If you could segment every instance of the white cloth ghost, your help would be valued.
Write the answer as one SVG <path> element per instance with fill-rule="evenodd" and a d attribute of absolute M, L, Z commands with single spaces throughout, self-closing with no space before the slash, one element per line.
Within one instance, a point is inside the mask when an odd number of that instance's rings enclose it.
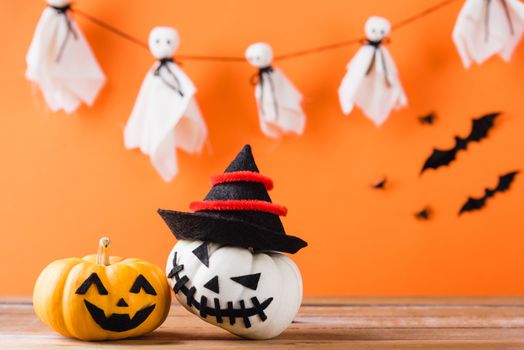
<path fill-rule="evenodd" d="M 504 61 L 509 61 L 515 48 L 521 39 L 524 28 L 524 4 L 517 0 L 467 0 L 459 13 L 453 32 L 452 37 L 463 63 L 466 68 L 470 67 L 473 61 L 480 64 L 492 56 L 498 54 Z"/>
<path fill-rule="evenodd" d="M 356 105 L 361 108 L 366 116 L 379 126 L 385 121 L 393 108 L 397 109 L 407 105 L 407 99 L 400 81 L 395 64 L 388 50 L 383 46 L 382 41 L 389 34 L 391 27 L 389 21 L 381 17 L 371 17 L 366 21 L 365 30 L 367 41 L 359 50 L 347 66 L 347 71 L 342 81 L 338 91 L 340 103 L 344 114 L 349 114 Z"/>
<path fill-rule="evenodd" d="M 253 66 L 259 69 L 256 83 L 255 94 L 258 110 L 260 126 L 263 133 L 268 137 L 277 138 L 285 134 L 292 133 L 301 135 L 304 131 L 306 119 L 303 111 L 301 105 L 302 96 L 296 88 L 287 78 L 280 69 L 271 66 L 273 55 L 271 46 L 265 43 L 255 43 L 248 47 L 245 54 L 247 61 Z"/>
<path fill-rule="evenodd" d="M 81 31 L 69 14 L 70 0 L 47 0 L 48 6 L 43 12 L 36 28 L 26 59 L 27 65 L 26 78 L 38 85 L 49 108 L 53 111 L 63 110 L 67 113 L 71 113 L 77 109 L 82 102 L 91 106 L 105 82 L 105 77 L 98 63 Z"/>
<path fill-rule="evenodd" d="M 179 36 L 175 29 L 167 27 L 156 27 L 151 32 L 149 38 L 149 47 L 154 57 L 158 59 L 146 76 L 143 82 L 133 109 L 124 131 L 125 146 L 129 149 L 138 148 L 149 157 L 156 170 L 165 181 L 169 181 L 177 174 L 178 170 L 176 155 L 176 147 L 190 153 L 196 153 L 202 151 L 207 135 L 207 128 L 195 99 L 196 88 L 188 77 L 171 58 L 179 46 Z"/>

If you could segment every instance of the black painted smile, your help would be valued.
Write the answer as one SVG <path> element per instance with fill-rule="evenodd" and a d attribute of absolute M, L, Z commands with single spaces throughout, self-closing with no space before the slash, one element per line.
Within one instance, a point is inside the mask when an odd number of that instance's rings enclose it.
<path fill-rule="evenodd" d="M 172 289 L 176 294 L 180 292 L 186 296 L 186 303 L 188 307 L 194 306 L 198 310 L 201 317 L 206 318 L 209 316 L 215 317 L 218 324 L 223 323 L 223 318 L 228 318 L 231 325 L 236 324 L 236 318 L 242 318 L 245 327 L 250 329 L 251 325 L 249 317 L 258 315 L 261 320 L 266 321 L 267 317 L 264 311 L 270 304 L 274 298 L 271 297 L 266 299 L 264 302 L 260 303 L 257 297 L 250 298 L 253 306 L 248 308 L 245 307 L 245 302 L 243 299 L 239 301 L 240 309 L 234 309 L 232 301 L 227 302 L 227 308 L 223 309 L 220 306 L 220 300 L 214 297 L 214 307 L 207 306 L 207 297 L 202 295 L 199 302 L 193 298 L 196 292 L 196 287 L 187 288 L 186 284 L 190 279 L 185 275 L 180 277 L 179 273 L 183 270 L 184 264 L 177 264 L 177 252 L 175 252 L 173 260 L 173 268 L 168 275 L 168 278 L 175 278 L 175 283 Z"/>
<path fill-rule="evenodd" d="M 124 332 L 135 328 L 144 322 L 155 308 L 155 304 L 143 308 L 136 313 L 133 318 L 129 318 L 129 314 L 122 314 L 114 313 L 110 316 L 106 318 L 104 311 L 93 304 L 84 299 L 85 306 L 93 319 L 99 326 L 105 330 L 116 332 Z"/>

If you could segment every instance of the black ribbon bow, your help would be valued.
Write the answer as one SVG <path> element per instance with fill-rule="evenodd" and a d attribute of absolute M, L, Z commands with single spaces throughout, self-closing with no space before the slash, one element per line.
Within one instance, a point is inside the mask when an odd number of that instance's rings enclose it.
<path fill-rule="evenodd" d="M 388 72 L 386 63 L 384 53 L 381 49 L 382 40 L 377 41 L 367 40 L 365 44 L 373 47 L 374 49 L 373 55 L 370 63 L 366 72 L 366 76 L 370 74 L 373 70 L 375 65 L 376 57 L 377 54 L 380 54 L 384 73 L 385 81 L 385 83 L 388 88 L 391 87 L 391 83 L 389 80 L 388 76 Z"/>
<path fill-rule="evenodd" d="M 65 37 L 59 49 L 58 54 L 54 61 L 58 63 L 61 59 L 66 45 L 71 35 L 73 36 L 74 40 L 78 40 L 78 35 L 73 26 L 72 21 L 68 13 L 71 8 L 70 4 L 60 7 L 48 5 L 55 10 L 57 14 L 62 15 L 65 21 L 67 28 L 67 32 Z"/>
<path fill-rule="evenodd" d="M 485 42 L 487 42 L 489 38 L 489 28 L 490 10 L 490 6 L 492 2 L 492 0 L 484 0 L 485 2 Z M 510 14 L 507 2 L 507 0 L 498 0 L 502 2 L 502 5 L 507 19 L 510 32 L 511 35 L 514 35 L 514 29 L 512 20 Z"/>
<path fill-rule="evenodd" d="M 182 97 L 184 97 L 184 93 L 182 90 L 180 82 L 178 78 L 174 73 L 169 67 L 169 63 L 175 63 L 173 58 L 163 58 L 159 60 L 159 64 L 156 68 L 153 73 L 156 76 L 160 77 L 165 84 L 176 92 Z M 166 70 L 169 75 L 173 78 L 175 84 L 173 84 L 162 76 L 161 73 L 162 69 Z"/>
<path fill-rule="evenodd" d="M 262 115 L 265 115 L 264 106 L 264 98 L 265 100 L 264 88 L 265 84 L 269 84 L 271 92 L 273 96 L 273 101 L 276 117 L 278 120 L 278 105 L 275 94 L 275 89 L 273 79 L 271 74 L 274 70 L 272 66 L 266 66 L 268 67 L 259 68 L 257 74 L 252 77 L 251 80 L 252 85 L 260 84 L 260 93 L 261 91 L 260 100 L 260 107 Z"/>

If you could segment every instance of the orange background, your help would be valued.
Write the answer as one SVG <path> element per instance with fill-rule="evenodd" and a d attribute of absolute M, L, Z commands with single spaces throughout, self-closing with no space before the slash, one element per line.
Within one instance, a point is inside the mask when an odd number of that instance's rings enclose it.
<path fill-rule="evenodd" d="M 499 175 L 524 166 L 524 44 L 519 47 L 509 65 L 496 58 L 465 71 L 450 37 L 462 0 L 392 33 L 390 46 L 409 99 L 409 107 L 393 114 L 379 130 L 358 111 L 344 118 L 338 104 L 337 89 L 348 61 L 358 49 L 357 45 L 277 63 L 304 94 L 308 122 L 304 136 L 272 140 L 263 136 L 259 130 L 252 88 L 248 82 L 255 70 L 246 63 L 223 63 L 183 62 L 183 68 L 199 88 L 197 96 L 210 131 L 210 143 L 201 157 L 179 153 L 180 173 L 171 184 L 164 184 L 144 155 L 123 149 L 123 129 L 144 76 L 154 61 L 149 52 L 83 19 L 76 17 L 109 79 L 93 108 L 82 107 L 72 116 L 47 111 L 39 92 L 24 79 L 25 55 L 45 1 L 2 1 L 0 5 L 0 33 L 3 53 L 0 68 L 1 159 L 0 284 L 1 294 L 30 294 L 38 273 L 53 259 L 94 253 L 99 236 L 110 235 L 114 254 L 141 257 L 163 266 L 175 239 L 156 213 L 157 208 L 187 210 L 189 201 L 201 199 L 209 189 L 209 176 L 222 171 L 244 143 L 251 143 L 261 172 L 274 178 L 273 200 L 290 208 L 284 223 L 288 232 L 304 238 L 310 245 L 293 257 L 302 270 L 306 295 L 437 295 L 524 294 L 524 224 L 522 219 L 523 175 L 518 175 L 511 190 L 490 200 L 485 210 L 457 217 L 458 210 L 469 195 L 481 196 L 485 186 L 495 186 Z M 178 28 L 182 41 L 180 54 L 242 55 L 246 46 L 259 39 L 272 44 L 276 55 L 362 36 L 365 19 L 370 15 L 384 15 L 394 23 L 436 3 L 432 1 L 403 0 L 357 1 L 252 1 L 77 0 L 75 6 L 145 41 L 151 28 L 161 24 Z M 487 141 L 472 145 L 449 167 L 419 175 L 421 166 L 433 147 L 451 147 L 454 134 L 467 135 L 471 118 L 493 111 L 504 112 Z M 416 221 L 412 215 L 428 204 L 435 214 L 429 222 Z M 421 126 L 416 117 L 435 110 L 439 118 L 434 126 Z M 383 192 L 370 189 L 370 184 L 387 174 L 391 186 Z"/>

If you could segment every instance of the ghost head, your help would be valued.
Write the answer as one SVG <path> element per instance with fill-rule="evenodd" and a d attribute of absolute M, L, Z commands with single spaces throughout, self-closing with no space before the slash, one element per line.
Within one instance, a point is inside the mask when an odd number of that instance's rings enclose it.
<path fill-rule="evenodd" d="M 171 58 L 174 54 L 178 48 L 180 42 L 178 32 L 174 28 L 168 27 L 156 27 L 150 32 L 149 39 L 149 48 L 154 57 L 158 59 Z"/>
<path fill-rule="evenodd" d="M 68 6 L 66 5 L 70 5 L 71 1 L 72 0 L 46 0 L 46 1 L 49 6 L 58 7 L 58 8 Z"/>
<path fill-rule="evenodd" d="M 272 49 L 270 45 L 265 43 L 260 42 L 251 45 L 246 49 L 245 56 L 248 62 L 253 66 L 259 68 L 263 68 L 267 67 L 271 65 L 273 60 L 273 53 Z"/>
<path fill-rule="evenodd" d="M 391 25 L 389 21 L 385 18 L 376 16 L 371 16 L 373 17 L 369 17 L 365 24 L 365 33 L 368 40 L 373 41 L 381 41 L 384 37 L 388 35 L 391 30 Z"/>

